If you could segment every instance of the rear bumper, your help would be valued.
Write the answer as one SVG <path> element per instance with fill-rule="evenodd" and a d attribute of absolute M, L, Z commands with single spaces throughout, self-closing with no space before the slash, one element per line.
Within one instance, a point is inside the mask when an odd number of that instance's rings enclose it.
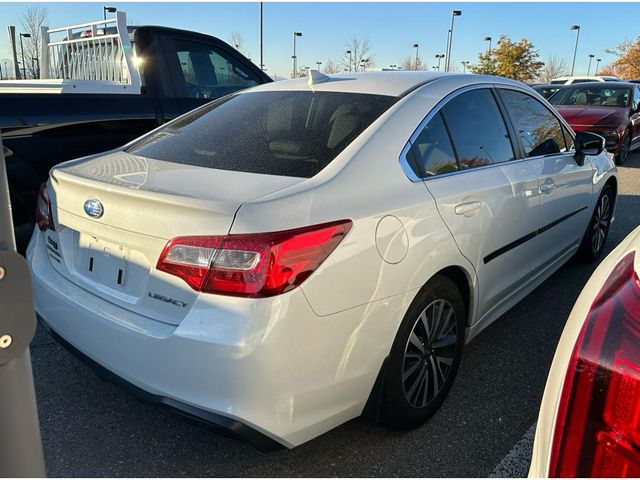
<path fill-rule="evenodd" d="M 212 431 L 216 433 L 246 441 L 263 452 L 270 452 L 285 448 L 282 444 L 239 421 L 183 403 L 174 399 L 150 393 L 125 380 L 96 362 L 69 343 L 52 328 L 42 316 L 37 315 L 39 323 L 44 327 L 55 340 L 82 362 L 93 370 L 102 378 L 108 380 L 134 395 L 141 400 L 156 405 L 171 416 L 196 426 Z"/>
<path fill-rule="evenodd" d="M 48 256 L 43 234 L 36 230 L 26 253 L 31 268 L 36 312 L 56 335 L 94 366 L 100 367 L 106 376 L 126 386 L 144 399 L 172 408 L 172 412 L 199 424 L 228 430 L 263 449 L 279 444 L 291 449 L 361 414 L 393 338 L 386 330 L 385 322 L 401 304 L 401 299 L 386 300 L 375 308 L 366 305 L 323 317 L 315 315 L 300 288 L 271 299 L 240 299 L 201 294 L 179 325 L 169 325 L 138 314 L 108 301 L 68 280 L 54 269 Z"/>

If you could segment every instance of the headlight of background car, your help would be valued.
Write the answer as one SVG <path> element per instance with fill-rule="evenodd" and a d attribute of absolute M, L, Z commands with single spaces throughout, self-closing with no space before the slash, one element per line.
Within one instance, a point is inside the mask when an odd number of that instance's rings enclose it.
<path fill-rule="evenodd" d="M 619 140 L 618 133 L 614 130 L 605 130 L 607 131 L 597 132 L 605 138 L 605 148 L 610 149 L 616 148 L 618 144 Z"/>

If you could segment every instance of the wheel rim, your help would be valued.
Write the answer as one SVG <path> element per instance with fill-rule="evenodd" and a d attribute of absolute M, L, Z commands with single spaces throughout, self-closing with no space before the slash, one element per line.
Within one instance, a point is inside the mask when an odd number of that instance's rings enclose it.
<path fill-rule="evenodd" d="M 406 345 L 403 362 L 402 379 L 405 398 L 412 407 L 422 408 L 435 398 L 442 389 L 451 371 L 455 354 L 457 342 L 457 320 L 453 307 L 447 301 L 440 299 L 431 303 L 421 312 L 414 325 Z"/>
<path fill-rule="evenodd" d="M 619 160 L 621 164 L 625 161 L 628 155 L 630 147 L 630 136 L 626 133 L 625 133 L 622 144 L 620 148 Z"/>
<path fill-rule="evenodd" d="M 592 251 L 596 256 L 602 250 L 608 229 L 610 219 L 611 203 L 609 195 L 605 194 L 601 198 L 594 213 L 594 217 L 592 225 L 591 240 Z"/>

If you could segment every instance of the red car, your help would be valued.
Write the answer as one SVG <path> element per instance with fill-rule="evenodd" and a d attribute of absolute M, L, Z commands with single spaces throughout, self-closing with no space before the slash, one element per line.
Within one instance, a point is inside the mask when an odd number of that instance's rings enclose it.
<path fill-rule="evenodd" d="M 640 146 L 640 85 L 627 82 L 594 83 L 568 85 L 549 98 L 550 102 L 572 127 L 574 131 L 589 131 L 603 136 L 606 141 L 605 146 L 608 151 L 615 155 L 615 162 L 619 165 L 624 163 L 632 149 Z"/>

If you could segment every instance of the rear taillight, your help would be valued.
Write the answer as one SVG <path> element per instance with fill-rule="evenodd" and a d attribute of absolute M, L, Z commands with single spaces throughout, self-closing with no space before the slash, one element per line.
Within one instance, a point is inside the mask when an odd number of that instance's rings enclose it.
<path fill-rule="evenodd" d="M 46 184 L 42 184 L 40 187 L 37 198 L 35 216 L 36 222 L 40 230 L 43 231 L 48 229 L 55 230 L 53 220 L 50 198 L 49 198 Z"/>
<path fill-rule="evenodd" d="M 265 297 L 281 294 L 298 286 L 315 271 L 339 244 L 353 225 L 349 219 L 325 224 L 278 232 L 253 234 L 233 234 L 225 236 L 199 236 L 174 238 L 165 246 L 157 265 L 157 269 L 180 277 L 194 290 L 209 293 L 248 297 Z"/>
<path fill-rule="evenodd" d="M 634 252 L 626 255 L 616 266 L 599 293 L 591 308 L 574 348 L 567 372 L 559 404 L 552 447 L 549 475 L 555 477 L 640 477 L 640 281 L 634 269 Z"/>

